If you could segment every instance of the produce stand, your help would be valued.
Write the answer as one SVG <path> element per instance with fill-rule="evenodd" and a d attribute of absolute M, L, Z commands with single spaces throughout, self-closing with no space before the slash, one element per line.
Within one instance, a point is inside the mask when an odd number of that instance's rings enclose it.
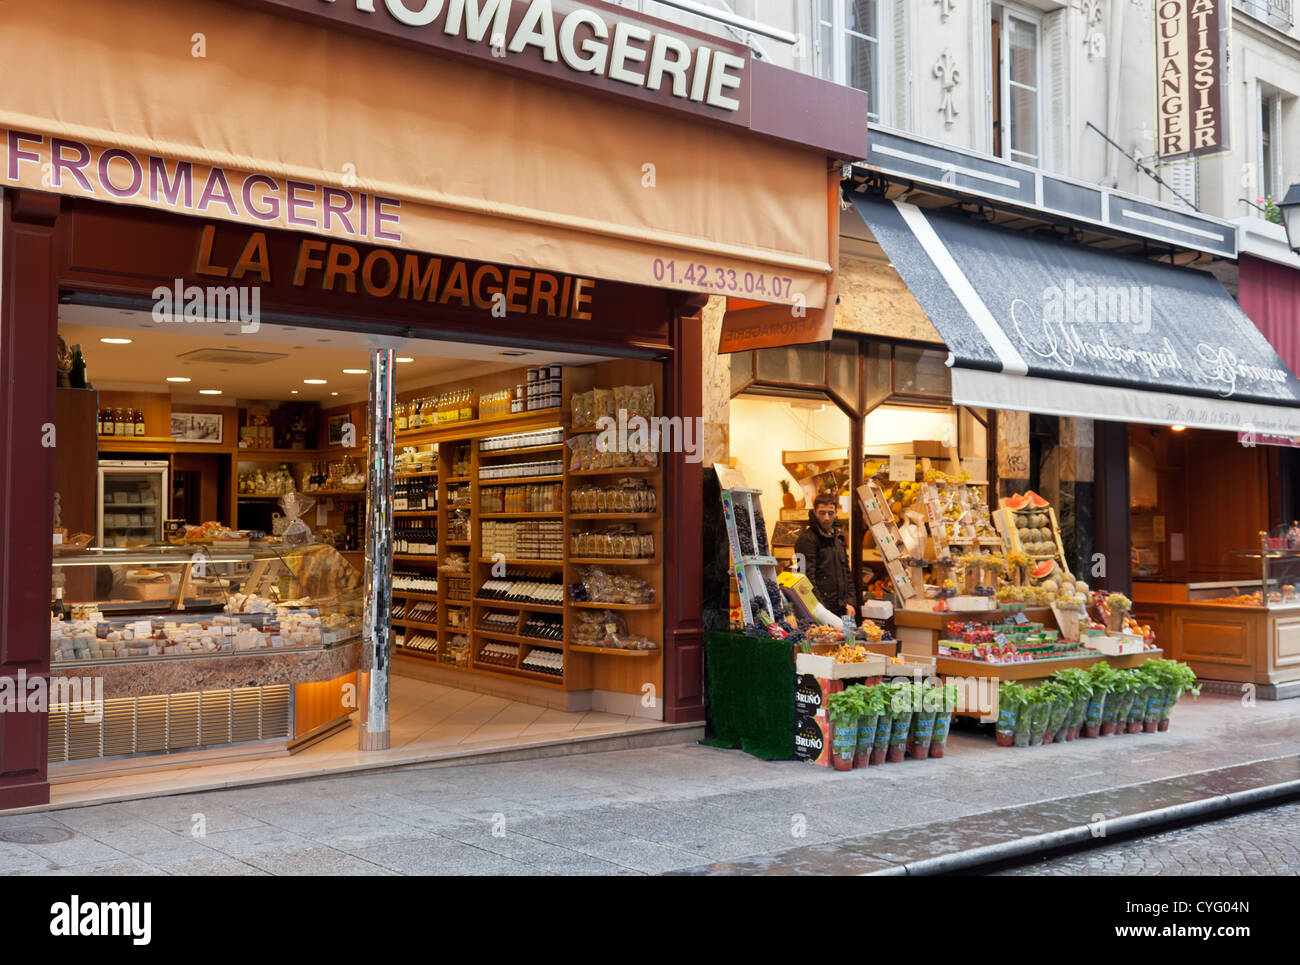
<path fill-rule="evenodd" d="M 1163 657 L 1163 650 L 1156 649 L 1114 656 L 1099 654 L 1050 658 L 1014 663 L 992 663 L 939 656 L 935 658 L 936 673 L 946 681 L 950 678 L 985 679 L 994 682 L 985 688 L 990 700 L 989 713 L 995 717 L 998 711 L 997 697 L 999 681 L 1014 681 L 1025 683 L 1044 680 L 1057 670 L 1074 669 L 1085 670 L 1102 660 L 1116 670 L 1134 668 L 1150 660 Z M 977 705 L 970 708 L 969 693 L 965 706 L 954 713 L 959 716 L 984 718 Z"/>
<path fill-rule="evenodd" d="M 950 612 L 910 610 L 896 610 L 894 615 L 895 635 L 901 643 L 904 653 L 937 653 L 937 644 L 948 621 L 956 619 L 986 623 L 999 621 L 1008 614 L 1004 611 L 998 610 L 954 613 Z M 1056 623 L 1051 607 L 1029 607 L 1022 611 L 1027 620 L 1055 627 Z"/>

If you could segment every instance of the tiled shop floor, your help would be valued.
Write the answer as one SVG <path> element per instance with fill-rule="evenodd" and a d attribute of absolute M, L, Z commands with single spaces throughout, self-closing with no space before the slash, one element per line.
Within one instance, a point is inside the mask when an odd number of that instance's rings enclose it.
<path fill-rule="evenodd" d="M 518 748 L 555 752 L 558 745 L 575 745 L 660 731 L 668 741 L 677 729 L 654 720 L 599 712 L 566 712 L 399 676 L 392 681 L 391 748 L 376 752 L 358 751 L 356 723 L 295 754 L 152 770 L 110 777 L 92 776 L 53 784 L 50 804 L 57 806 L 117 801 L 187 790 L 197 791 L 406 764 L 436 762 Z M 679 739 L 689 740 L 698 735 L 687 728 Z"/>
<path fill-rule="evenodd" d="M 361 874 L 646 874 L 700 869 L 782 873 L 797 869 L 826 873 L 878 870 L 917 853 L 945 853 L 1047 828 L 1101 811 L 1144 808 L 1184 797 L 1192 785 L 1210 794 L 1294 777 L 1300 748 L 1300 700 L 1243 705 L 1232 698 L 1210 695 L 1179 705 L 1171 731 L 1029 748 L 997 748 L 991 737 L 966 731 L 953 734 L 946 758 L 838 772 L 795 762 L 764 762 L 739 752 L 679 744 L 551 758 L 454 766 L 422 766 L 0 817 L 0 832 L 37 829 L 72 832 L 68 841 L 0 845 L 0 872 L 7 874 L 89 873 L 246 874 L 278 873 Z M 1275 759 L 1278 763 L 1207 775 L 1206 770 Z M 534 719 L 563 727 L 571 722 L 547 710 Z M 497 722 L 512 731 L 532 709 Z M 1157 785 L 1146 783 L 1173 774 L 1197 775 Z M 497 715 L 479 715 L 475 727 L 491 726 Z M 439 719 L 451 727 L 466 719 L 452 714 Z M 574 732 L 588 716 L 571 714 Z M 882 835 L 893 851 L 880 853 Z"/>

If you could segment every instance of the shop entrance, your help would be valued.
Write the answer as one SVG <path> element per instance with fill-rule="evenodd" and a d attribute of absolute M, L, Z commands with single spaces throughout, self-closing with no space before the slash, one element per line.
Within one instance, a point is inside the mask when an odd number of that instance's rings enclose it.
<path fill-rule="evenodd" d="M 48 746 L 56 798 L 74 797 L 104 775 L 217 761 L 270 776 L 358 766 L 355 730 L 365 561 L 370 367 L 376 342 L 395 349 L 394 501 L 387 519 L 393 534 L 390 749 L 364 756 L 376 766 L 542 745 L 585 745 L 649 730 L 640 740 L 680 740 L 700 688 L 682 612 L 698 605 L 699 560 L 673 525 L 698 464 L 698 365 L 698 335 L 684 319 L 700 300 L 637 287 L 512 269 L 420 255 L 387 300 L 327 275 L 328 261 L 305 274 L 292 270 L 312 241 L 289 233 L 261 232 L 88 204 L 74 212 L 79 250 L 61 270 L 57 326 L 64 367 L 57 398 L 54 492 L 64 547 L 56 551 L 52 584 L 65 619 L 52 626 L 52 670 L 74 679 L 104 678 L 105 719 L 87 725 L 69 704 L 51 708 Z M 200 302 L 186 311 L 196 274 L 233 272 L 250 245 L 260 246 L 261 286 L 228 286 L 226 315 Z M 216 769 L 186 771 L 200 787 Z"/>

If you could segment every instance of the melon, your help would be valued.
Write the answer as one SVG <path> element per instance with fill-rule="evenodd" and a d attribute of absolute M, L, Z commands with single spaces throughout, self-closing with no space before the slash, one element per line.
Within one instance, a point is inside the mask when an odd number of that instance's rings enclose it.
<path fill-rule="evenodd" d="M 1014 495 L 1003 499 L 1003 507 L 1016 511 L 1026 508 L 1028 504 L 1026 496 L 1018 496 Z"/>
<path fill-rule="evenodd" d="M 1059 588 L 1057 581 L 1051 579 L 1047 579 L 1041 585 L 1042 589 L 1047 593 L 1054 595 L 1058 592 Z"/>
<path fill-rule="evenodd" d="M 1024 530 L 1028 527 L 1028 520 L 1026 516 L 1022 515 L 1014 516 L 1016 528 Z"/>
<path fill-rule="evenodd" d="M 1075 587 L 1078 592 L 1082 594 L 1086 594 L 1090 592 L 1088 585 L 1085 581 L 1080 580 L 1075 583 Z"/>
<path fill-rule="evenodd" d="M 1055 569 L 1056 565 L 1054 560 L 1045 560 L 1036 565 L 1032 572 L 1034 580 L 1041 580 L 1045 579 L 1051 575 Z"/>

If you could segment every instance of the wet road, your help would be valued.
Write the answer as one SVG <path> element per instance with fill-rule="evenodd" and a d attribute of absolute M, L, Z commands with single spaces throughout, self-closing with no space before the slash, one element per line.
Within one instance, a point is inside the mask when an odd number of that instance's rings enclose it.
<path fill-rule="evenodd" d="M 1300 804 L 1291 803 L 1199 825 L 1161 833 L 998 872 L 1004 875 L 1300 875 Z"/>

